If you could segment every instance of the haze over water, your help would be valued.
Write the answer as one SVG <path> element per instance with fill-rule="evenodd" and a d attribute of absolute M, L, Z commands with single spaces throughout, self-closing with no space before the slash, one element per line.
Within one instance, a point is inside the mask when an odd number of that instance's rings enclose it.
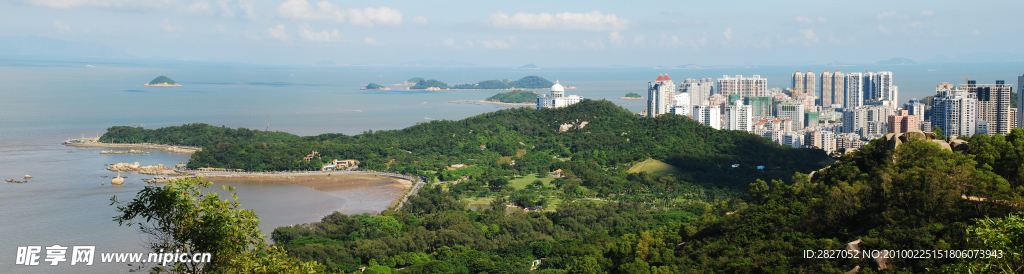
<path fill-rule="evenodd" d="M 432 119 L 459 119 L 508 107 L 485 104 L 452 104 L 453 100 L 480 100 L 499 92 L 463 90 L 428 92 L 406 91 L 395 85 L 415 76 L 441 80 L 452 85 L 494 79 L 518 79 L 532 74 L 579 88 L 565 91 L 591 99 L 607 99 L 637 113 L 644 108 L 646 100 L 618 100 L 629 91 L 646 96 L 646 83 L 667 72 L 677 83 L 686 78 L 716 78 L 726 75 L 760 75 L 768 78 L 769 87 L 789 87 L 789 75 L 797 70 L 857 72 L 866 67 L 791 66 L 748 68 L 688 69 L 616 68 L 544 68 L 536 71 L 505 68 L 345 67 L 301 67 L 130 60 L 36 60 L 0 59 L 0 180 L 20 179 L 27 174 L 34 176 L 27 184 L 0 183 L 0 236 L 0 252 L 10 259 L 18 246 L 37 245 L 97 245 L 97 252 L 145 252 L 135 227 L 120 227 L 110 219 L 116 214 L 108 199 L 115 195 L 127 201 L 143 186 L 140 175 L 131 173 L 124 186 L 110 187 L 104 164 L 139 161 L 142 165 L 172 164 L 187 161 L 188 155 L 153 152 L 152 156 L 99 154 L 100 148 L 76 148 L 59 145 L 65 139 L 100 136 L 107 127 L 118 125 L 144 125 L 153 128 L 198 122 L 233 127 L 276 130 L 302 135 L 329 133 L 357 134 L 367 130 L 399 129 Z M 347 207 L 357 213 L 382 209 L 393 197 L 383 197 L 355 207 L 348 198 L 361 193 L 326 193 L 291 184 L 234 184 L 244 207 L 254 209 L 264 222 L 261 228 L 266 235 L 276 226 L 316 221 L 325 214 Z M 900 86 L 900 102 L 933 94 L 935 85 L 940 82 L 962 83 L 964 76 L 988 84 L 1001 79 L 1013 84 L 1024 69 L 1024 63 L 931 64 L 908 66 L 865 66 L 874 71 L 893 70 L 895 84 Z M 89 268 L 70 268 L 65 264 L 46 268 L 46 271 L 109 272 L 128 266 L 101 263 Z M 185 86 L 173 88 L 145 87 L 141 85 L 160 75 L 166 75 Z M 32 268 L 13 267 L 13 261 L 0 259 L 0 273 L 29 273 Z M 396 89 L 389 91 L 367 91 L 358 89 L 372 82 Z"/>

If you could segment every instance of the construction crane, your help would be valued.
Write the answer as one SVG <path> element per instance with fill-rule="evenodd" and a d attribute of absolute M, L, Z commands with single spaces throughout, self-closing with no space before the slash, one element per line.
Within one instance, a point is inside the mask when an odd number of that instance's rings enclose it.
<path fill-rule="evenodd" d="M 966 83 L 970 84 L 968 83 L 970 83 L 970 78 L 968 77 L 961 77 L 959 78 L 965 79 Z"/>

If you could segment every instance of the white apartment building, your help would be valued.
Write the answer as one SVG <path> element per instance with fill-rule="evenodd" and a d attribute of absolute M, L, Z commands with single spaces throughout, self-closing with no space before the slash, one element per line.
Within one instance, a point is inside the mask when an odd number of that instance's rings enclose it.
<path fill-rule="evenodd" d="M 696 79 L 688 78 L 678 85 L 678 93 L 689 93 L 690 102 L 688 105 L 692 106 L 701 105 L 709 105 L 709 98 L 714 92 L 714 88 L 715 82 L 710 78 L 702 78 L 698 80 Z"/>
<path fill-rule="evenodd" d="M 768 91 L 766 78 L 761 78 L 760 75 L 754 75 L 750 78 L 746 78 L 741 75 L 737 75 L 734 77 L 730 77 L 727 75 L 723 75 L 723 77 L 717 80 L 717 94 L 721 94 L 725 96 L 736 94 L 742 98 L 746 97 L 755 96 L 759 97 L 764 96 L 769 96 Z"/>
<path fill-rule="evenodd" d="M 820 97 L 816 91 L 816 86 L 815 81 L 816 77 L 812 71 L 807 71 L 805 74 L 800 71 L 796 71 L 792 76 L 791 88 L 794 96 L 799 95 L 812 95 L 816 97 Z"/>
<path fill-rule="evenodd" d="M 731 130 L 741 130 L 749 132 L 752 131 L 753 116 L 751 116 L 752 112 L 752 107 L 749 105 L 744 105 L 739 99 L 725 108 L 723 120 L 724 122 L 723 128 Z"/>
<path fill-rule="evenodd" d="M 865 95 L 864 94 L 864 76 L 860 73 L 850 73 L 846 75 L 844 82 L 844 94 L 845 100 L 843 104 L 843 109 L 853 109 L 863 105 Z"/>
<path fill-rule="evenodd" d="M 937 90 L 937 93 L 946 95 L 935 98 L 933 103 L 931 124 L 942 130 L 944 134 L 951 137 L 962 136 L 971 136 L 976 132 L 977 108 L 977 103 L 976 99 L 972 98 L 967 91 L 960 89 L 952 90 Z"/>
<path fill-rule="evenodd" d="M 719 105 L 705 106 L 693 106 L 693 120 L 715 129 L 722 129 L 721 122 L 722 119 L 721 114 L 721 110 Z"/>
<path fill-rule="evenodd" d="M 681 92 L 674 95 L 673 98 L 674 105 L 670 112 L 677 115 L 684 115 L 689 116 L 691 112 L 691 98 L 690 100 L 691 93 L 687 92 Z"/>
<path fill-rule="evenodd" d="M 839 108 L 843 107 L 845 100 L 844 87 L 845 89 L 845 77 L 843 73 L 838 70 L 834 72 L 830 72 L 827 70 L 821 74 L 820 89 L 820 95 L 819 105 L 828 108 Z"/>
<path fill-rule="evenodd" d="M 649 84 L 648 96 L 647 113 L 647 117 L 656 117 L 663 114 L 669 113 L 673 106 L 672 100 L 676 87 L 672 80 L 666 75 L 659 75 L 655 82 Z"/>
<path fill-rule="evenodd" d="M 785 101 L 779 102 L 776 108 L 776 116 L 780 119 L 790 119 L 793 123 L 793 127 L 796 129 L 800 129 L 804 127 L 804 105 L 802 102 L 794 100 L 789 100 Z"/>
<path fill-rule="evenodd" d="M 546 108 L 558 108 L 567 106 L 578 103 L 585 98 L 575 95 L 564 96 L 564 88 L 556 79 L 556 83 L 551 88 L 551 95 L 549 96 L 543 94 L 538 96 L 536 107 L 537 109 Z"/>

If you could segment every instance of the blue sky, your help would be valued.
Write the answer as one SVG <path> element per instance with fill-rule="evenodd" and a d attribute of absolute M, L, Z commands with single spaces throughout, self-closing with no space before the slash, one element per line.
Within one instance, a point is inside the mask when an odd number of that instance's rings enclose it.
<path fill-rule="evenodd" d="M 10 0 L 0 2 L 0 37 L 37 36 L 100 44 L 122 50 L 135 57 L 227 61 L 274 64 L 313 64 L 324 60 L 344 64 L 371 64 L 394 65 L 426 60 L 466 62 L 482 66 L 519 66 L 530 62 L 542 66 L 591 66 L 764 65 L 821 64 L 837 61 L 848 63 L 871 63 L 898 56 L 920 61 L 938 60 L 965 61 L 1007 58 L 1024 59 L 1021 48 L 1024 30 L 1018 12 L 1024 9 L 1024 1 L 985 1 L 981 3 L 942 1 L 662 1 L 414 1 L 256 0 Z"/>

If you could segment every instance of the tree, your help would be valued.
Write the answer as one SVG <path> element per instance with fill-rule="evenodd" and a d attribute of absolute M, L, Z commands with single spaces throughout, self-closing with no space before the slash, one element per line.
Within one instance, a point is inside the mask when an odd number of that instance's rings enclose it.
<path fill-rule="evenodd" d="M 169 252 L 186 254 L 210 253 L 210 262 L 177 262 L 165 268 L 154 268 L 156 272 L 186 273 L 306 273 L 324 270 L 317 262 L 302 262 L 287 256 L 285 252 L 277 248 L 268 248 L 259 229 L 259 218 L 253 211 L 242 208 L 231 187 L 224 187 L 231 195 L 230 199 L 222 199 L 218 193 L 203 190 L 212 184 L 202 178 L 182 178 L 162 187 L 148 186 L 137 193 L 131 202 L 119 202 L 116 196 L 111 198 L 111 205 L 116 205 L 120 215 L 113 218 L 119 225 L 138 226 L 140 231 L 149 236 L 148 245 L 153 252 Z"/>
<path fill-rule="evenodd" d="M 933 131 L 936 135 L 936 139 L 946 140 L 947 138 L 942 129 L 937 126 L 933 126 Z"/>

